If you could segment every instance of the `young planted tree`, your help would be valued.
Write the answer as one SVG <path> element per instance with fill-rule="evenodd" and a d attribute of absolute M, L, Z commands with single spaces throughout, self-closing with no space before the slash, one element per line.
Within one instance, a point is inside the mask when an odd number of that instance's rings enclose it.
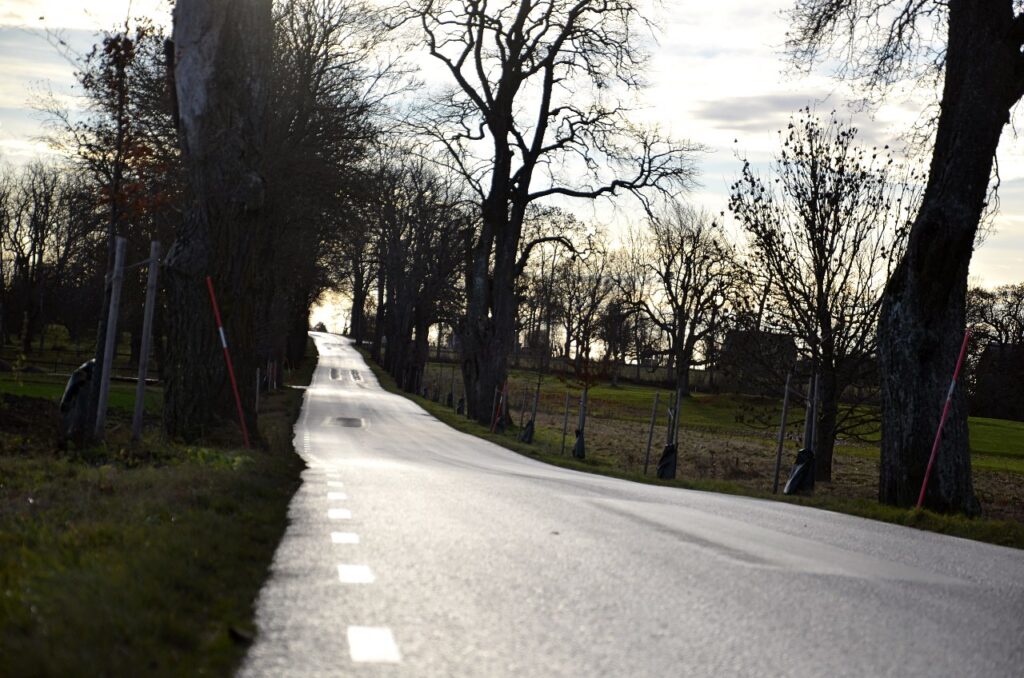
<path fill-rule="evenodd" d="M 781 150 L 769 169 L 769 178 L 763 180 L 746 161 L 740 179 L 731 186 L 730 207 L 749 236 L 752 252 L 751 263 L 758 279 L 766 282 L 766 324 L 793 336 L 818 376 L 818 392 L 821 404 L 815 428 L 816 479 L 830 482 L 834 440 L 843 427 L 860 425 L 861 410 L 855 407 L 840 408 L 840 399 L 850 386 L 874 381 L 876 347 L 875 338 L 882 289 L 902 253 L 907 231 L 917 206 L 918 195 L 913 176 L 906 177 L 886 150 L 869 149 L 855 145 L 856 129 L 837 120 L 834 113 L 824 122 L 805 109 L 792 119 L 787 131 L 781 132 Z"/>
<path fill-rule="evenodd" d="M 106 260 L 100 263 L 99 282 L 113 263 L 115 235 L 128 238 L 131 261 L 143 258 L 149 251 L 149 241 L 155 237 L 166 241 L 180 212 L 182 197 L 181 169 L 173 118 L 172 96 L 167 87 L 164 34 L 146 20 L 101 34 L 103 39 L 82 57 L 69 51 L 64 55 L 77 66 L 76 78 L 81 88 L 80 111 L 72 114 L 61 100 L 51 96 L 38 103 L 51 129 L 48 139 L 52 147 L 65 155 L 87 179 L 104 216 Z M 125 314 L 120 324 L 133 332 L 133 339 L 139 339 L 142 317 L 130 309 L 141 308 L 144 284 L 125 286 Z M 91 304 L 99 305 L 99 324 L 96 339 L 96 360 L 102 361 L 110 290 L 108 283 Z M 94 380 L 91 398 L 97 398 L 99 380 Z M 96 415 L 95 407 L 89 407 L 89 416 Z"/>
<path fill-rule="evenodd" d="M 1024 42 L 1024 14 L 1019 0 L 797 0 L 791 15 L 790 47 L 799 63 L 809 66 L 825 56 L 838 56 L 845 68 L 839 71 L 882 93 L 891 84 L 932 75 L 942 90 L 927 185 L 907 243 L 906 252 L 885 289 L 879 325 L 879 354 L 881 359 L 883 428 L 879 497 L 885 503 L 909 505 L 917 499 L 965 325 L 965 302 L 969 266 L 999 142 L 1012 110 L 1024 94 L 1024 69 L 1021 65 Z M 957 389 L 924 503 L 935 510 L 978 512 L 971 474 L 965 393 Z"/>
<path fill-rule="evenodd" d="M 586 199 L 687 186 L 694 175 L 691 144 L 674 142 L 629 121 L 626 99 L 641 88 L 645 57 L 639 46 L 638 30 L 646 25 L 637 0 L 503 0 L 488 4 L 475 0 L 410 0 L 397 9 L 397 23 L 415 26 L 430 55 L 445 68 L 454 86 L 434 102 L 419 128 L 447 150 L 447 164 L 462 176 L 474 192 L 481 223 L 472 246 L 467 288 L 467 312 L 461 331 L 462 362 L 469 414 L 483 423 L 488 420 L 494 389 L 505 380 L 515 337 L 517 300 L 516 281 L 524 267 L 520 254 L 524 218 L 529 204 L 555 196 Z"/>

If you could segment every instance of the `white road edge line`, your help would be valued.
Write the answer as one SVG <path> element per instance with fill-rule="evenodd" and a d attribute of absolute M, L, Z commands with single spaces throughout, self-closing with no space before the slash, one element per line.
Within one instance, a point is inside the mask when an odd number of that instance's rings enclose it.
<path fill-rule="evenodd" d="M 355 565 L 341 564 L 337 566 L 339 580 L 344 584 L 370 584 L 375 582 L 375 577 L 370 568 L 365 565 Z"/>
<path fill-rule="evenodd" d="M 356 663 L 401 663 L 402 659 L 393 635 L 390 629 L 385 627 L 374 627 L 348 626 L 347 635 L 351 660 Z"/>
<path fill-rule="evenodd" d="M 332 543 L 337 544 L 359 544 L 360 542 L 359 535 L 354 533 L 332 532 L 331 535 Z"/>
<path fill-rule="evenodd" d="M 328 518 L 331 520 L 348 520 L 352 518 L 351 510 L 343 508 L 333 508 L 328 510 Z"/>

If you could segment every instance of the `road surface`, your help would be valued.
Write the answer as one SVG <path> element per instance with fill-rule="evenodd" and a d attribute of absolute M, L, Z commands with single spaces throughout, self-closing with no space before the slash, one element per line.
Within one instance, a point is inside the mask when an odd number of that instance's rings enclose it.
<path fill-rule="evenodd" d="M 342 338 L 314 333 L 321 358 L 296 429 L 296 446 L 309 466 L 290 510 L 290 523 L 257 606 L 258 636 L 240 672 L 244 676 L 409 676 L 413 677 L 598 676 L 1013 676 L 1024 676 L 1024 553 L 807 508 L 757 500 L 632 483 L 548 466 L 450 429 L 407 400 L 383 391 L 358 353 Z"/>

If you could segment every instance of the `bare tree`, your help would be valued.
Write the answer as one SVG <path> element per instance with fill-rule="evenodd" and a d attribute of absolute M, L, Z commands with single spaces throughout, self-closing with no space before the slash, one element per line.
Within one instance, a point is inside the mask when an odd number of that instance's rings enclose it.
<path fill-rule="evenodd" d="M 488 419 L 493 390 L 504 380 L 514 339 L 517 301 L 515 280 L 525 267 L 520 257 L 523 222 L 529 204 L 553 196 L 589 199 L 687 185 L 695 172 L 689 157 L 695 146 L 664 139 L 657 131 L 640 128 L 629 121 L 623 100 L 641 87 L 645 58 L 638 46 L 637 30 L 645 24 L 636 0 L 502 0 L 491 4 L 468 0 L 408 0 L 397 9 L 398 23 L 415 25 L 431 56 L 441 63 L 453 81 L 453 88 L 435 101 L 419 130 L 430 134 L 448 152 L 448 164 L 468 181 L 479 207 L 481 225 L 472 247 L 466 319 L 462 328 L 462 360 L 470 415 L 483 422 Z"/>
<path fill-rule="evenodd" d="M 629 311 L 630 322 L 628 328 L 630 336 L 626 346 L 626 357 L 632 356 L 635 368 L 633 378 L 639 380 L 644 369 L 652 370 L 667 362 L 663 358 L 668 351 L 662 347 L 666 344 L 663 331 L 650 319 L 649 314 L 645 313 L 641 302 L 651 297 L 652 273 L 649 263 L 652 258 L 650 250 L 648 234 L 644 228 L 629 227 L 625 235 L 625 241 L 615 254 L 612 272 L 616 287 L 616 295 L 625 305 Z"/>
<path fill-rule="evenodd" d="M 1024 35 L 1024 16 L 1020 0 L 798 0 L 791 14 L 790 46 L 799 62 L 809 66 L 824 56 L 839 56 L 848 74 L 876 89 L 930 72 L 943 83 L 928 183 L 909 238 L 905 255 L 886 288 L 879 325 L 879 348 L 882 367 L 883 433 L 879 496 L 883 502 L 907 505 L 917 500 L 943 402 L 963 332 L 968 271 L 999 141 L 1011 111 L 1024 94 L 1024 71 L 1020 66 Z M 925 503 L 933 509 L 978 512 L 971 475 L 965 393 L 956 392 Z"/>
<path fill-rule="evenodd" d="M 610 275 L 608 246 L 600 232 L 592 237 L 585 252 L 566 259 L 555 270 L 555 284 L 554 291 L 561 304 L 563 321 L 565 328 L 565 358 L 573 363 L 576 374 L 582 374 L 588 370 L 593 357 L 592 352 L 599 333 L 601 316 L 605 305 L 613 289 L 614 283 Z"/>
<path fill-rule="evenodd" d="M 996 343 L 1024 345 L 1024 283 L 1001 285 L 993 290 L 981 288 L 970 288 L 968 299 L 968 316 L 973 330 L 979 339 Z"/>
<path fill-rule="evenodd" d="M 620 282 L 620 287 L 631 296 L 631 300 L 667 339 L 669 363 L 674 367 L 677 388 L 685 395 L 690 394 L 690 369 L 694 365 L 696 348 L 714 331 L 715 320 L 733 300 L 741 277 L 737 253 L 709 214 L 682 203 L 673 202 L 659 215 L 651 219 L 649 239 L 645 245 L 637 246 L 631 254 L 639 259 L 642 272 L 625 283 Z"/>
<path fill-rule="evenodd" d="M 517 316 L 517 336 L 525 335 L 525 342 L 538 362 L 538 369 L 547 369 L 552 355 L 553 326 L 564 321 L 564 306 L 556 291 L 558 271 L 564 267 L 568 259 L 587 249 L 585 244 L 587 240 L 586 225 L 571 213 L 559 208 L 532 204 L 527 210 L 523 226 L 523 236 L 520 244 L 519 261 L 525 264 L 517 280 L 518 311 Z"/>
<path fill-rule="evenodd" d="M 903 251 L 907 231 L 920 199 L 913 174 L 907 178 L 885 150 L 863 148 L 855 144 L 856 129 L 838 120 L 834 113 L 824 122 L 804 108 L 780 135 L 781 151 L 770 166 L 770 178 L 762 179 L 746 161 L 740 178 L 731 188 L 730 207 L 749 236 L 753 253 L 751 262 L 761 281 L 766 281 L 767 324 L 793 336 L 819 376 L 820 407 L 814 444 L 817 480 L 830 481 L 834 440 L 844 425 L 859 425 L 863 408 L 840 408 L 840 399 L 849 386 L 874 380 L 869 377 L 875 370 L 875 337 L 882 289 Z"/>

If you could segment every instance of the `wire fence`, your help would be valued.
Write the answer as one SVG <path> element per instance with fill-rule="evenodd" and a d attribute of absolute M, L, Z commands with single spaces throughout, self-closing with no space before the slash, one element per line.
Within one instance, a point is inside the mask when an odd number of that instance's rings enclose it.
<path fill-rule="evenodd" d="M 737 400 L 737 396 L 714 396 L 723 402 L 722 412 L 695 413 L 695 400 L 686 399 L 681 405 L 679 477 L 737 480 L 764 489 L 771 489 L 781 404 L 761 397 Z M 608 387 L 589 391 L 583 430 L 588 463 L 610 465 L 620 472 L 653 477 L 669 435 L 670 413 L 674 395 L 672 391 L 630 386 L 605 397 L 594 393 L 609 393 Z M 506 395 L 495 394 L 495 411 L 504 398 L 507 414 L 500 434 L 514 440 L 520 438 L 532 417 L 537 398 L 533 446 L 544 454 L 571 456 L 579 420 L 582 385 L 547 375 L 541 379 L 539 393 L 537 376 L 515 371 L 508 384 Z M 464 397 L 464 385 L 457 364 L 430 363 L 425 371 L 419 395 L 456 409 Z M 797 406 L 791 409 L 784 437 L 787 456 L 796 450 L 802 431 L 802 411 Z M 752 412 L 758 407 L 762 410 L 754 422 Z"/>
<path fill-rule="evenodd" d="M 19 347 L 5 345 L 0 350 L 0 361 L 11 369 L 26 373 L 53 375 L 66 377 L 94 356 L 93 349 L 49 350 L 27 354 L 22 353 Z M 115 355 L 112 367 L 112 379 L 136 379 L 138 372 L 138 357 L 133 358 L 129 351 L 120 351 Z M 159 374 L 158 368 L 153 367 L 154 363 L 151 358 L 149 374 L 153 377 Z"/>

